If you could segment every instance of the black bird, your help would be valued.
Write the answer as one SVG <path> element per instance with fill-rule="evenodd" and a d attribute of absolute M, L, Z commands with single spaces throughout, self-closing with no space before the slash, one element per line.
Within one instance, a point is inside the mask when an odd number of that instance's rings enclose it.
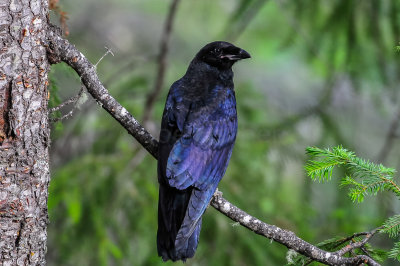
<path fill-rule="evenodd" d="M 208 44 L 202 48 L 191 62 L 185 75 L 171 86 L 167 99 L 162 119 L 159 144 L 158 165 L 159 196 L 157 246 L 158 254 L 165 261 L 169 260 L 176 261 L 193 257 L 197 247 L 201 226 L 201 218 L 226 170 L 231 155 L 237 132 L 237 120 L 236 103 L 233 80 L 232 64 L 242 59 L 250 58 L 249 53 L 227 42 L 217 41 Z"/>

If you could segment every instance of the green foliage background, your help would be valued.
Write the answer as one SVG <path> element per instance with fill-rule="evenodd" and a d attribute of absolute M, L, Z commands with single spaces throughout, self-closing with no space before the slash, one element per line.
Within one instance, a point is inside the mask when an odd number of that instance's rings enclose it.
<path fill-rule="evenodd" d="M 183 75 L 190 60 L 203 45 L 214 40 L 228 40 L 250 52 L 253 57 L 234 66 L 239 119 L 239 133 L 230 165 L 220 187 L 228 200 L 264 221 L 293 231 L 309 242 L 317 243 L 327 239 L 372 229 L 380 225 L 389 217 L 399 213 L 399 202 L 389 194 L 380 194 L 377 199 L 366 198 L 363 203 L 352 204 L 345 189 L 338 189 L 338 178 L 327 184 L 314 183 L 307 177 L 303 167 L 307 158 L 305 151 L 306 146 L 328 147 L 341 144 L 361 156 L 400 170 L 399 143 L 397 139 L 381 153 L 391 123 L 399 107 L 399 54 L 394 51 L 400 40 L 400 4 L 394 0 L 281 1 L 245 0 L 182 0 L 179 5 L 171 38 L 166 77 L 163 89 L 147 127 L 156 137 L 166 94 L 171 83 Z M 156 174 L 156 161 L 149 155 L 98 105 L 88 96 L 86 102 L 81 101 L 74 117 L 53 126 L 51 151 L 52 169 L 49 203 L 50 216 L 48 254 L 48 265 L 164 265 L 157 256 L 156 245 L 158 188 Z M 60 1 L 61 9 L 68 13 L 69 38 L 92 62 L 96 62 L 106 51 L 105 47 L 111 48 L 115 56 L 108 55 L 98 66 L 98 73 L 109 92 L 137 118 L 142 118 L 147 96 L 153 87 L 156 73 L 156 59 L 163 26 L 170 2 L 165 0 L 96 0 L 84 1 Z M 186 265 L 285 265 L 287 249 L 236 225 L 210 207 L 205 214 L 198 252 Z M 52 67 L 52 105 L 77 94 L 80 88 L 79 79 L 67 66 L 61 64 Z M 393 247 L 393 239 L 378 235 L 372 244 L 388 250 Z M 394 260 L 387 260 L 386 265 L 395 264 Z"/>

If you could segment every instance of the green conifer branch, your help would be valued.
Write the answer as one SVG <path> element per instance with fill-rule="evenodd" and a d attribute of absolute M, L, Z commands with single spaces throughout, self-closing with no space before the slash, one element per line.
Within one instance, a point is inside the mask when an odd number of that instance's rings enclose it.
<path fill-rule="evenodd" d="M 386 167 L 380 164 L 376 164 L 358 157 L 352 152 L 347 150 L 341 146 L 330 149 L 322 149 L 314 147 L 310 147 L 306 149 L 307 154 L 319 160 L 310 160 L 305 167 L 308 175 L 314 180 L 319 179 L 320 181 L 331 180 L 334 166 L 343 166 L 349 173 L 342 181 L 341 186 L 351 186 L 349 193 L 350 198 L 354 201 L 363 202 L 365 195 L 375 195 L 377 192 L 386 190 L 391 191 L 400 197 L 400 186 L 392 179 L 395 173 L 394 169 Z M 361 181 L 356 181 L 357 177 Z"/>
<path fill-rule="evenodd" d="M 347 174 L 341 181 L 341 186 L 349 186 L 349 195 L 352 201 L 363 202 L 365 195 L 375 195 L 381 191 L 390 191 L 400 198 L 400 187 L 395 181 L 394 176 L 396 172 L 395 169 L 386 167 L 381 164 L 375 164 L 367 160 L 357 157 L 354 152 L 346 150 L 341 146 L 330 149 L 322 149 L 314 147 L 307 148 L 306 151 L 312 158 L 305 166 L 308 175 L 314 180 L 331 180 L 334 166 L 342 166 L 346 170 Z M 386 256 L 400 261 L 400 242 L 399 240 L 389 252 L 373 249 L 369 244 L 360 246 L 361 251 L 377 260 L 383 260 Z M 387 219 L 382 226 L 374 230 L 374 232 L 386 233 L 393 238 L 400 235 L 400 215 L 396 215 Z M 344 239 L 336 238 L 330 239 L 320 243 L 326 249 L 334 248 L 335 245 L 348 244 L 353 241 L 358 241 L 354 234 L 353 238 Z"/>
<path fill-rule="evenodd" d="M 390 258 L 396 259 L 396 260 L 400 261 L 400 241 L 398 242 L 396 242 L 393 248 L 389 251 L 388 256 Z"/>
<path fill-rule="evenodd" d="M 400 215 L 396 215 L 389 218 L 383 223 L 383 228 L 379 231 L 386 233 L 391 237 L 393 238 L 398 236 L 400 232 Z"/>

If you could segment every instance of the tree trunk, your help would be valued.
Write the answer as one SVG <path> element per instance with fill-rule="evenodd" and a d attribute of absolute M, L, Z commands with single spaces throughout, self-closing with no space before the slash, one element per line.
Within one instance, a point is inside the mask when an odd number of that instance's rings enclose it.
<path fill-rule="evenodd" d="M 46 39 L 48 4 L 46 0 L 1 0 L 0 5 L 0 140 L 0 265 L 45 265 L 46 242 L 47 238 L 46 229 L 48 223 L 47 204 L 49 177 L 49 157 L 48 153 L 49 137 L 49 130 L 47 110 L 48 93 L 47 89 L 49 64 L 46 55 Z"/>

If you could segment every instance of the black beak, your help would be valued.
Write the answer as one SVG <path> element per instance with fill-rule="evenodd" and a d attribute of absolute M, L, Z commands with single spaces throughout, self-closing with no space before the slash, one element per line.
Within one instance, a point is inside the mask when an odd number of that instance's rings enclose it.
<path fill-rule="evenodd" d="M 250 54 L 246 51 L 242 49 L 238 48 L 235 48 L 238 50 L 236 50 L 230 54 L 226 54 L 220 57 L 223 58 L 227 58 L 227 59 L 235 61 L 243 59 L 251 58 Z"/>
<path fill-rule="evenodd" d="M 251 58 L 251 55 L 246 51 L 242 49 L 240 49 L 239 55 L 240 59 L 244 59 Z"/>

